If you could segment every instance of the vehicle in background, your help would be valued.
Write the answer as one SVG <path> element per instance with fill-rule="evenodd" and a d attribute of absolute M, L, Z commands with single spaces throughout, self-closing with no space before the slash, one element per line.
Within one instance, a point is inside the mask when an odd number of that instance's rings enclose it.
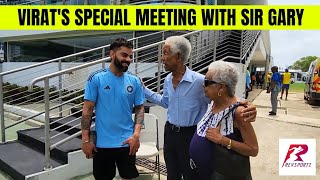
<path fill-rule="evenodd" d="M 306 85 L 304 91 L 304 99 L 308 101 L 308 103 L 312 105 L 316 103 L 316 101 L 320 101 L 320 58 L 318 58 L 310 64 L 309 68 L 308 73 L 305 84 Z"/>

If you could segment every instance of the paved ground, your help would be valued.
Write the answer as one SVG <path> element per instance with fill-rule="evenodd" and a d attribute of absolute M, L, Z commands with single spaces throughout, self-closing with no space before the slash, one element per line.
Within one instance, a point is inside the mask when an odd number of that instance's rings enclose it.
<path fill-rule="evenodd" d="M 280 114 L 284 112 L 284 110 L 287 110 L 289 115 L 291 115 L 301 117 L 311 118 L 320 119 L 320 104 L 317 106 L 312 106 L 306 103 L 303 98 L 303 93 L 290 93 L 288 96 L 288 100 L 279 100 L 279 107 L 281 104 L 280 110 Z M 271 106 L 270 99 L 270 94 L 267 94 L 266 91 L 262 91 L 254 100 L 254 104 L 258 105 L 258 107 L 269 107 Z"/>
<path fill-rule="evenodd" d="M 279 139 L 282 138 L 286 139 L 287 138 L 296 139 L 305 138 L 312 138 L 317 139 L 317 149 L 320 149 L 320 129 L 311 127 L 282 122 L 264 118 L 258 118 L 256 122 L 253 125 L 258 138 L 259 146 L 259 153 L 257 157 L 251 158 L 251 163 L 253 179 L 279 179 L 302 180 L 313 180 L 320 179 L 320 158 L 317 159 L 317 173 L 318 177 L 278 177 L 279 172 L 278 169 L 279 157 L 278 152 L 279 148 Z M 317 157 L 319 157 L 320 155 L 319 151 L 317 151 Z"/>
<path fill-rule="evenodd" d="M 260 94 L 254 99 L 253 103 L 258 107 L 258 117 L 255 123 L 253 123 L 259 142 L 259 153 L 257 157 L 251 159 L 252 174 L 254 179 L 269 179 L 312 180 L 320 180 L 320 159 L 317 158 L 317 176 L 310 177 L 296 176 L 297 177 L 278 176 L 279 172 L 278 167 L 279 159 L 278 150 L 280 138 L 286 139 L 292 138 L 290 139 L 312 138 L 316 139 L 317 145 L 316 149 L 320 149 L 320 106 L 309 106 L 303 99 L 303 93 L 290 93 L 287 100 L 280 100 L 279 103 L 281 106 L 278 112 L 277 116 L 269 116 L 268 113 L 271 110 L 270 105 L 270 95 L 263 91 L 254 90 L 253 94 Z M 317 156 L 318 158 L 320 155 L 319 150 L 317 150 Z"/>

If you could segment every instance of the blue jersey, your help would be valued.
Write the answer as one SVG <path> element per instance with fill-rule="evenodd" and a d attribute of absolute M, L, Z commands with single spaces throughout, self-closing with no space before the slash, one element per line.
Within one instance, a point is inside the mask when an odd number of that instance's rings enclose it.
<path fill-rule="evenodd" d="M 275 72 L 272 74 L 271 81 L 274 81 L 276 84 L 275 89 L 274 87 L 273 92 L 279 92 L 281 89 L 282 78 L 280 73 L 279 72 Z"/>
<path fill-rule="evenodd" d="M 134 129 L 134 123 L 132 116 L 133 107 L 138 106 L 143 104 L 145 99 L 142 85 L 138 78 L 128 73 L 124 73 L 120 78 L 116 76 L 107 68 L 96 72 L 89 77 L 86 83 L 84 99 L 90 101 L 95 102 L 95 127 L 97 134 L 97 142 L 96 146 L 100 148 L 111 148 L 124 147 L 129 145 L 121 145 L 128 138 L 133 135 Z"/>

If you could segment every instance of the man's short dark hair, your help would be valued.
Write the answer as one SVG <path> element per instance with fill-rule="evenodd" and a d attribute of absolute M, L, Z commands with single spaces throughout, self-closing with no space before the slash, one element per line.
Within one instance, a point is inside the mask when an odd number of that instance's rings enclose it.
<path fill-rule="evenodd" d="M 278 71 L 278 67 L 277 66 L 273 66 L 271 69 L 277 72 Z"/>
<path fill-rule="evenodd" d="M 119 38 L 115 40 L 110 46 L 110 50 L 114 50 L 115 51 L 119 48 L 123 46 L 128 48 L 132 49 L 133 47 L 132 43 L 123 38 Z"/>

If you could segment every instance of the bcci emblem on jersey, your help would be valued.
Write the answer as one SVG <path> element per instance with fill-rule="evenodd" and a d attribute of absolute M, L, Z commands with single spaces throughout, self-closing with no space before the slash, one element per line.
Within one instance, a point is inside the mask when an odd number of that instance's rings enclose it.
<path fill-rule="evenodd" d="M 133 91 L 133 87 L 130 85 L 128 85 L 126 89 L 127 91 L 127 93 L 131 94 Z"/>

